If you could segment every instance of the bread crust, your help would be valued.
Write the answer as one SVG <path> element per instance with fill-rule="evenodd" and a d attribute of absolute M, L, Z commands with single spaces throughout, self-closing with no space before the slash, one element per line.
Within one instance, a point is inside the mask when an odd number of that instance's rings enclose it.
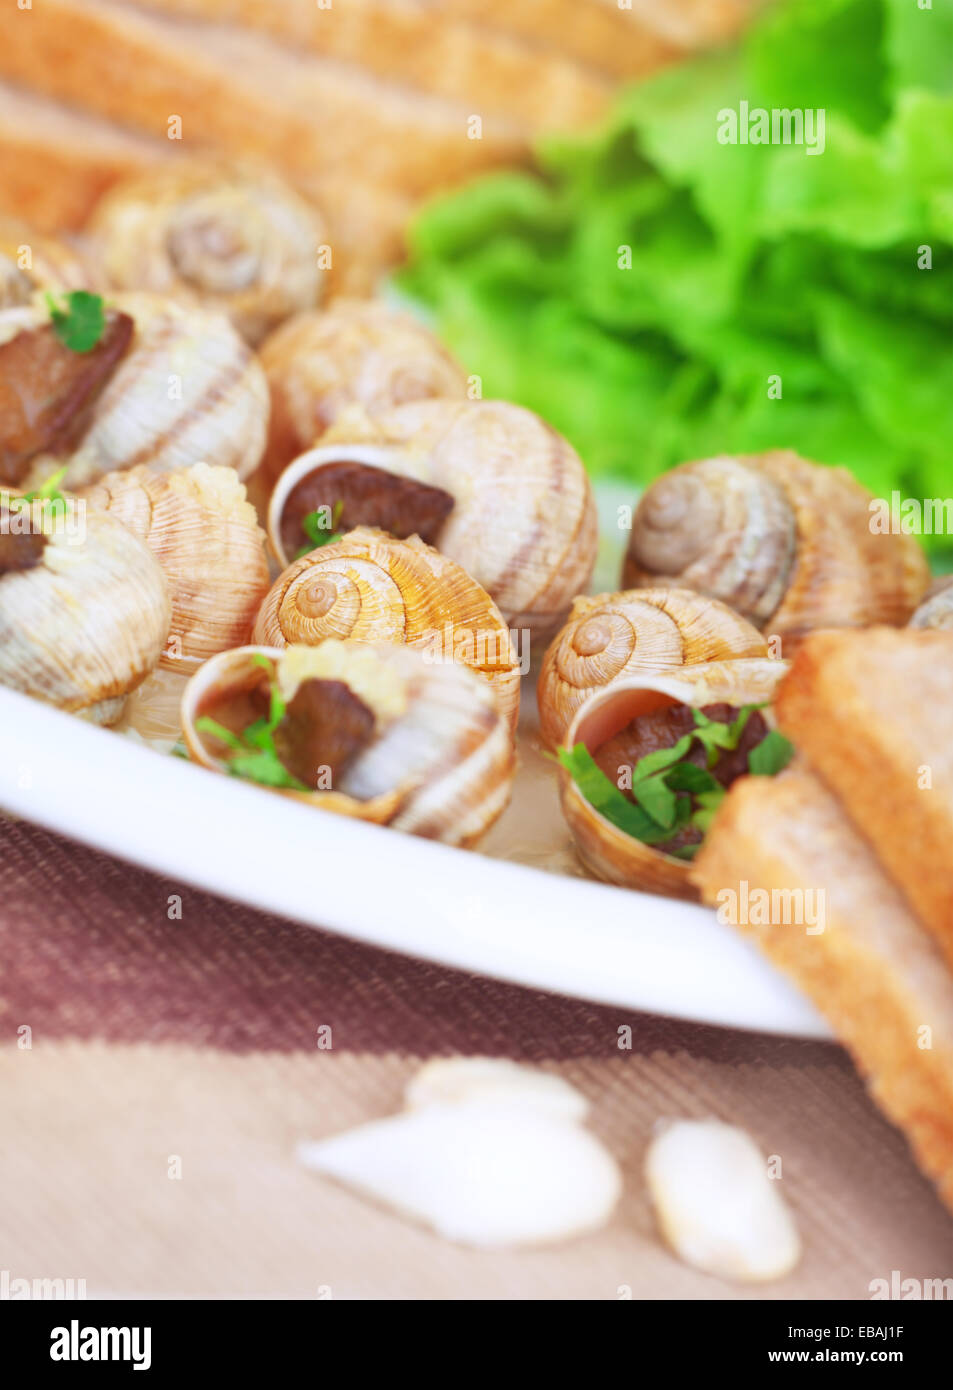
<path fill-rule="evenodd" d="M 879 1107 L 906 1135 L 921 1169 L 934 1180 L 945 1204 L 953 1211 L 953 981 L 933 940 L 922 930 L 900 893 L 880 867 L 872 849 L 851 824 L 835 798 L 812 772 L 800 766 L 773 778 L 741 778 L 728 793 L 691 871 L 704 901 L 719 908 L 720 919 L 732 923 L 814 1000 L 847 1048 Z M 823 892 L 823 931 L 808 930 L 809 921 L 785 923 L 780 896 L 771 906 L 771 922 L 752 921 L 753 892 L 770 894 L 774 890 Z"/>
<path fill-rule="evenodd" d="M 941 631 L 878 628 L 852 632 L 818 632 L 806 637 L 779 692 L 775 704 L 779 724 L 841 802 L 953 966 L 953 634 Z"/>

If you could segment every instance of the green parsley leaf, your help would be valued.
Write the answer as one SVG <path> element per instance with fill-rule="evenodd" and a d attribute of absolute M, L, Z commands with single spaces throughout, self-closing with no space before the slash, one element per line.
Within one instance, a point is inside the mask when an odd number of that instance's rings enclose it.
<path fill-rule="evenodd" d="M 667 830 L 671 830 L 675 822 L 677 813 L 677 798 L 675 792 L 668 788 L 664 771 L 651 777 L 633 781 L 632 792 L 636 801 L 652 818 L 657 824 Z"/>
<path fill-rule="evenodd" d="M 311 543 L 301 548 L 295 558 L 299 558 L 315 549 L 338 541 L 341 537 L 336 528 L 343 510 L 344 502 L 339 500 L 333 505 L 330 529 L 323 525 L 322 509 L 318 508 L 304 516 L 301 521 L 302 529 Z"/>
<path fill-rule="evenodd" d="M 271 787 L 288 788 L 305 791 L 309 789 L 288 771 L 282 763 L 273 749 L 260 748 L 253 751 L 238 753 L 228 761 L 229 772 L 233 775 Z"/>
<path fill-rule="evenodd" d="M 660 843 L 671 837 L 671 830 L 660 827 L 643 808 L 630 802 L 597 765 L 585 745 L 577 744 L 572 749 L 558 748 L 557 755 L 562 766 L 569 772 L 582 794 L 599 813 L 618 828 L 647 844 Z"/>
<path fill-rule="evenodd" d="M 88 353 L 100 342 L 105 330 L 105 316 L 104 303 L 101 296 L 85 290 L 77 290 L 67 293 L 59 303 L 52 295 L 47 294 L 46 298 L 54 331 L 59 340 L 70 350 L 77 353 Z"/>
<path fill-rule="evenodd" d="M 660 770 L 680 761 L 687 753 L 691 745 L 693 734 L 687 734 L 670 748 L 660 749 L 644 756 L 635 766 L 633 770 L 633 784 L 656 773 Z"/>
<path fill-rule="evenodd" d="M 196 729 L 214 736 L 233 750 L 227 763 L 230 774 L 267 786 L 305 791 L 310 790 L 283 765 L 274 743 L 274 731 L 285 717 L 286 703 L 280 691 L 274 664 L 261 653 L 254 653 L 252 660 L 269 674 L 270 705 L 268 718 L 258 718 L 238 734 L 205 715 L 196 720 Z"/>
<path fill-rule="evenodd" d="M 791 760 L 795 751 L 793 744 L 777 730 L 770 730 L 763 740 L 750 752 L 748 759 L 749 772 L 754 775 L 765 776 L 774 775 L 785 768 Z"/>

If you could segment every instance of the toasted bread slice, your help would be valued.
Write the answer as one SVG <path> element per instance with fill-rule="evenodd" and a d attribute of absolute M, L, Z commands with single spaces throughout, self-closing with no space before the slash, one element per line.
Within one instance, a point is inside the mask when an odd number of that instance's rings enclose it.
<path fill-rule="evenodd" d="M 774 777 L 740 778 L 725 798 L 691 871 L 705 902 L 718 906 L 721 919 L 735 924 L 814 1000 L 850 1052 L 878 1105 L 905 1133 L 922 1170 L 935 1181 L 945 1203 L 953 1211 L 953 980 L 940 954 L 837 801 L 814 774 L 799 767 Z"/>
<path fill-rule="evenodd" d="M 818 632 L 807 637 L 777 697 L 776 710 L 780 725 L 843 804 L 851 818 L 873 846 L 880 859 L 953 964 L 953 632 L 878 628 L 851 632 Z"/>
<path fill-rule="evenodd" d="M 411 194 L 420 194 L 526 155 L 526 130 L 488 116 L 475 125 L 468 107 L 381 82 L 350 65 L 298 54 L 263 37 L 222 26 L 172 20 L 104 0 L 44 0 L 29 10 L 13 10 L 0 46 L 0 77 L 158 139 L 215 148 L 231 154 L 259 157 L 291 177 L 344 176 Z"/>
<path fill-rule="evenodd" d="M 84 226 L 99 198 L 112 186 L 163 159 L 174 158 L 178 145 L 131 134 L 117 127 L 0 83 L 0 213 L 20 218 L 41 232 L 77 231 Z M 327 225 L 332 254 L 328 294 L 361 295 L 373 293 L 382 274 L 401 257 L 404 229 L 413 203 L 398 193 L 338 175 L 297 178 L 297 187 L 321 209 Z"/>
<path fill-rule="evenodd" d="M 353 0 L 323 8 L 312 0 L 160 0 L 134 0 L 140 8 L 168 15 L 258 30 L 291 47 L 353 63 L 377 75 L 456 102 L 464 99 L 473 112 L 513 119 L 531 129 L 572 129 L 599 118 L 609 106 L 613 84 L 609 78 L 554 50 L 531 45 L 513 35 L 450 17 L 419 0 Z"/>

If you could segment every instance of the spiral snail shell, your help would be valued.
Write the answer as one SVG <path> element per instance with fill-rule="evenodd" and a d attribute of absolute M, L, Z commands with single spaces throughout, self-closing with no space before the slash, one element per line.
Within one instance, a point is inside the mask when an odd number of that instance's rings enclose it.
<path fill-rule="evenodd" d="M 87 229 L 94 241 L 105 276 L 114 289 L 151 291 L 226 314 L 242 336 L 253 346 L 292 313 L 313 308 L 322 297 L 324 273 L 319 265 L 319 249 L 328 241 L 324 224 L 315 208 L 274 174 L 246 168 L 176 161 L 150 169 L 113 187 L 100 202 Z"/>
<path fill-rule="evenodd" d="M 187 748 L 192 759 L 216 771 L 228 771 L 227 745 L 199 727 L 203 714 L 237 732 L 255 711 L 253 700 L 266 709 L 268 675 L 260 660 L 271 661 L 288 716 L 274 736 L 285 762 L 309 790 L 283 789 L 283 793 L 311 805 L 460 846 L 471 846 L 500 814 L 509 799 L 514 770 L 514 754 L 509 729 L 487 684 L 460 664 L 433 665 L 419 652 L 398 645 L 329 639 L 314 647 L 292 646 L 284 649 L 249 646 L 224 652 L 205 663 L 188 683 L 182 696 L 181 719 Z"/>
<path fill-rule="evenodd" d="M 91 505 L 116 517 L 146 543 L 164 571 L 171 591 L 172 612 L 169 638 L 160 664 L 173 670 L 187 668 L 227 648 L 248 643 L 255 617 L 270 583 L 262 532 L 244 487 L 233 469 L 200 464 L 159 474 L 144 466 L 105 475 L 85 493 Z"/>
<path fill-rule="evenodd" d="M 370 415 L 410 401 L 438 397 L 465 398 L 467 380 L 461 368 L 430 331 L 414 319 L 375 301 L 338 299 L 324 311 L 299 314 L 278 328 L 260 347 L 260 360 L 267 378 L 272 404 L 268 442 L 262 472 L 270 487 L 288 463 L 313 445 L 347 407 L 358 406 Z"/>
<path fill-rule="evenodd" d="M 120 716 L 125 698 L 156 666 L 168 632 L 172 606 L 161 569 L 144 543 L 116 519 L 71 498 L 64 504 L 24 503 L 22 511 L 8 495 L 0 505 L 5 525 L 0 536 L 0 683 L 98 723 L 112 723 Z"/>
<path fill-rule="evenodd" d="M 340 526 L 374 525 L 403 537 L 417 533 L 459 564 L 491 595 L 510 627 L 528 627 L 533 637 L 550 632 L 564 617 L 573 598 L 589 584 L 598 546 L 596 510 L 585 469 L 568 442 L 532 412 L 505 401 L 419 400 L 364 420 L 364 433 L 376 442 L 352 443 L 355 416 L 344 417 L 317 446 L 294 461 L 279 477 L 268 510 L 269 539 L 280 561 L 286 564 L 304 540 L 300 518 L 319 505 L 341 506 Z"/>
<path fill-rule="evenodd" d="M 676 671 L 652 672 L 623 679 L 595 691 L 576 711 L 564 741 L 569 748 L 583 743 L 610 779 L 617 777 L 620 765 L 629 765 L 639 758 L 639 721 L 677 706 L 699 708 L 724 703 L 736 708 L 745 705 L 770 703 L 789 663 L 770 659 L 742 658 L 685 667 Z M 616 885 L 685 898 L 697 898 L 698 894 L 689 880 L 690 862 L 638 840 L 608 821 L 584 796 L 567 770 L 559 767 L 560 802 L 580 859 L 594 875 Z"/>
<path fill-rule="evenodd" d="M 648 487 L 634 513 L 622 581 L 626 588 L 678 585 L 717 597 L 781 640 L 785 654 L 791 654 L 806 633 L 817 628 L 905 624 L 928 584 L 928 569 L 922 551 L 912 535 L 876 533 L 871 524 L 871 495 L 844 469 L 814 464 L 787 450 L 748 456 L 724 456 L 678 466 Z"/>
<path fill-rule="evenodd" d="M 127 332 L 91 389 L 77 399 L 74 378 L 103 353 L 101 345 L 85 355 L 53 342 L 56 358 L 33 372 L 34 413 L 51 408 L 41 386 L 51 366 L 64 363 L 62 396 L 53 402 L 58 429 L 34 451 L 18 454 L 17 476 L 8 479 L 29 491 L 64 464 L 68 467 L 65 486 L 75 490 L 112 471 L 146 464 L 160 472 L 202 461 L 234 468 L 242 479 L 255 469 L 263 449 L 268 417 L 268 394 L 264 377 L 250 349 L 223 316 L 150 295 L 132 294 L 112 297 L 107 305 L 107 328 L 125 326 Z M 0 351 L 8 355 L 15 351 L 26 372 L 32 345 L 50 357 L 50 317 L 45 307 L 37 305 L 0 311 Z M 4 411 L 0 403 L 0 462 L 3 456 Z M 24 394 L 7 375 L 7 389 L 19 397 Z"/>
<path fill-rule="evenodd" d="M 514 728 L 518 714 L 520 671 L 507 628 L 497 608 L 482 588 L 458 565 L 417 538 L 399 541 L 371 528 L 358 527 L 340 539 L 302 557 L 280 574 L 261 605 L 253 631 L 253 642 L 278 648 L 294 644 L 315 645 L 330 637 L 404 644 L 424 651 L 434 664 L 456 660 L 480 672 L 491 686 L 509 726 Z"/>
<path fill-rule="evenodd" d="M 38 234 L 16 219 L 0 216 L 0 309 L 28 305 L 36 291 L 63 291 L 82 288 L 89 284 L 89 271 L 79 256 L 63 243 L 51 237 Z"/>
<path fill-rule="evenodd" d="M 602 688 L 647 672 L 669 670 L 694 664 L 743 658 L 766 658 L 769 654 L 767 642 L 752 624 L 723 603 L 688 590 L 658 588 L 576 598 L 566 625 L 556 635 L 544 656 L 537 687 L 541 735 L 553 749 L 562 742 L 576 712 L 584 702 Z"/>
<path fill-rule="evenodd" d="M 936 581 L 910 620 L 909 626 L 913 628 L 927 628 L 953 631 L 953 575 L 947 575 Z"/>

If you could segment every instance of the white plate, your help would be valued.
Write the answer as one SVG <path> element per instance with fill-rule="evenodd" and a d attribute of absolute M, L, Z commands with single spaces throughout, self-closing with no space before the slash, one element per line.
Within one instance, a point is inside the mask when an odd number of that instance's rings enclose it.
<path fill-rule="evenodd" d="M 0 688 L 0 807 L 168 877 L 287 917 L 390 949 L 544 990 L 705 1023 L 815 1038 L 829 1038 L 829 1028 L 806 1000 L 707 909 L 455 849 L 314 810 L 254 786 L 213 774 Z"/>

